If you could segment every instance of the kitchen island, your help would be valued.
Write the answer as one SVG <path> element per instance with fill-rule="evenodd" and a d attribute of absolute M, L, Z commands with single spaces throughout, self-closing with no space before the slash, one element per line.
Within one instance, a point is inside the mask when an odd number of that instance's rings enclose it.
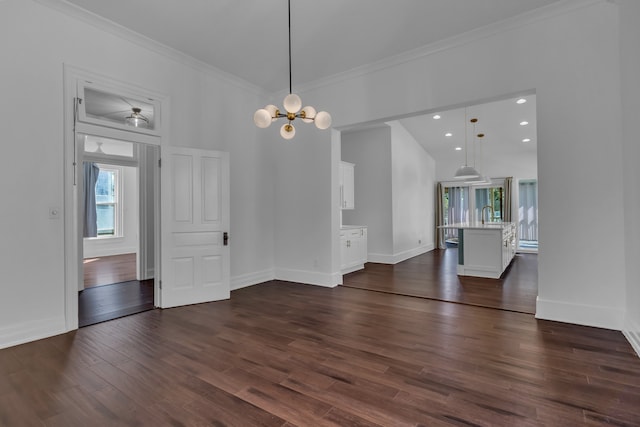
<path fill-rule="evenodd" d="M 461 276 L 472 276 L 490 278 L 500 278 L 515 255 L 515 223 L 509 222 L 491 222 L 479 223 L 458 223 L 437 227 L 444 229 L 458 229 L 458 257 L 457 274 Z"/>

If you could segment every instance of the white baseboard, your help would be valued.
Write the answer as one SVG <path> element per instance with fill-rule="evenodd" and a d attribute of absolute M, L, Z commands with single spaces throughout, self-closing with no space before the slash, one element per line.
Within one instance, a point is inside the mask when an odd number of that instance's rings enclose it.
<path fill-rule="evenodd" d="M 275 274 L 275 279 L 280 280 L 326 287 L 336 287 L 337 285 L 342 283 L 342 277 L 341 273 L 324 273 L 309 271 L 286 269 L 276 269 Z"/>
<path fill-rule="evenodd" d="M 623 333 L 626 338 L 627 339 L 638 356 L 640 357 L 640 326 L 636 323 L 629 319 L 627 319 Z"/>
<path fill-rule="evenodd" d="M 232 277 L 230 286 L 232 291 L 262 283 L 273 280 L 275 278 L 275 274 L 273 269 L 268 269 L 262 271 L 254 272 L 240 275 Z"/>
<path fill-rule="evenodd" d="M 387 264 L 396 264 L 403 261 L 430 251 L 434 250 L 435 248 L 434 244 L 429 244 L 398 253 L 394 254 L 385 254 L 369 253 L 367 259 L 368 262 Z"/>
<path fill-rule="evenodd" d="M 624 310 L 609 307 L 593 306 L 554 301 L 545 300 L 538 297 L 536 301 L 536 312 L 535 317 L 539 319 L 557 321 L 582 325 L 622 331 L 624 324 Z"/>
<path fill-rule="evenodd" d="M 41 339 L 61 334 L 66 332 L 65 318 L 63 316 L 51 318 L 30 321 L 8 327 L 0 328 L 0 349 L 14 346 Z"/>

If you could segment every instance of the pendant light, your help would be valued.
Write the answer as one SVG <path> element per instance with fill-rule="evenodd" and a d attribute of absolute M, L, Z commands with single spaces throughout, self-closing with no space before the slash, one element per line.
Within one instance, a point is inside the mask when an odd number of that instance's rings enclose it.
<path fill-rule="evenodd" d="M 125 118 L 125 123 L 128 125 L 141 128 L 147 128 L 150 120 L 141 114 L 141 109 L 137 107 L 132 107 L 132 113 Z"/>
<path fill-rule="evenodd" d="M 467 120 L 467 110 L 465 106 L 465 164 L 458 169 L 455 174 L 454 178 L 459 180 L 475 178 L 479 177 L 480 175 L 474 168 L 468 165 L 467 132 L 466 126 Z M 472 119 L 473 123 L 477 122 L 477 119 Z"/>
<path fill-rule="evenodd" d="M 308 123 L 314 122 L 317 128 L 323 130 L 329 128 L 332 120 L 330 114 L 324 111 L 316 112 L 315 108 L 310 106 L 302 107 L 302 102 L 300 97 L 292 92 L 291 38 L 291 1 L 288 0 L 288 21 L 289 29 L 288 33 L 289 41 L 289 93 L 283 100 L 284 112 L 280 111 L 277 106 L 271 104 L 257 110 L 254 114 L 254 123 L 260 128 L 267 128 L 274 122 L 280 118 L 284 118 L 288 121 L 280 128 L 280 135 L 285 139 L 292 139 L 295 135 L 295 128 L 292 123 L 296 118 L 300 118 L 303 122 Z"/>
<path fill-rule="evenodd" d="M 491 184 L 491 179 L 484 175 L 480 174 L 477 178 L 472 178 L 465 182 L 466 184 L 475 185 L 484 185 Z M 484 164 L 483 147 L 484 143 L 481 142 L 485 135 L 484 133 L 475 134 L 475 125 L 474 127 L 474 135 L 476 135 L 478 139 L 479 148 L 480 152 L 480 170 L 484 170 Z M 475 147 L 474 149 L 474 167 L 475 165 Z M 476 140 L 474 136 L 474 148 L 476 144 Z"/>

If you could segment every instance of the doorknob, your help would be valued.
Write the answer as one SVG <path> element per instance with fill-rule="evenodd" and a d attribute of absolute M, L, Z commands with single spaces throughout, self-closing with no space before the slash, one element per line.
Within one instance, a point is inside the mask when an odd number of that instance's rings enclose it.
<path fill-rule="evenodd" d="M 229 236 L 228 232 L 223 232 L 223 245 L 226 246 L 228 245 Z"/>

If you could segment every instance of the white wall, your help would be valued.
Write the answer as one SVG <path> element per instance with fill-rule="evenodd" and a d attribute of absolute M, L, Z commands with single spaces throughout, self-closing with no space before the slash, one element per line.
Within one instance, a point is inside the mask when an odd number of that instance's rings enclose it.
<path fill-rule="evenodd" d="M 342 277 L 339 271 L 339 263 L 334 255 L 339 253 L 339 169 L 337 157 L 333 153 L 332 131 L 319 131 L 312 125 L 301 124 L 296 126 L 296 137 L 290 141 L 283 140 L 279 135 L 277 127 L 262 131 L 271 138 L 276 163 L 275 170 L 275 202 L 277 211 L 275 217 L 275 275 L 277 279 L 327 286 L 335 286 L 340 283 Z M 323 109 L 323 105 L 302 97 L 304 103 Z"/>
<path fill-rule="evenodd" d="M 633 0 L 623 0 L 616 2 L 620 5 L 621 33 L 621 84 L 623 89 L 622 94 L 622 132 L 624 167 L 623 183 L 624 193 L 625 234 L 626 238 L 624 247 L 625 253 L 627 281 L 626 286 L 626 305 L 627 313 L 626 334 L 638 354 L 640 354 L 640 264 L 640 227 L 639 223 L 640 213 L 640 173 L 638 169 L 638 162 L 640 158 L 640 140 L 638 128 L 638 119 L 640 115 L 640 86 L 637 81 L 640 74 L 640 50 L 637 45 L 640 40 L 640 27 L 637 22 L 640 15 L 640 2 Z"/>
<path fill-rule="evenodd" d="M 388 123 L 391 127 L 393 222 L 393 253 L 395 262 L 401 261 L 433 249 L 435 245 L 434 237 L 435 217 L 435 161 L 402 125 L 396 121 Z"/>
<path fill-rule="evenodd" d="M 90 258 L 138 252 L 138 229 L 139 225 L 138 206 L 138 192 L 137 171 L 135 167 L 113 166 L 121 169 L 122 189 L 122 235 L 117 237 L 99 238 L 83 238 L 84 254 L 84 258 Z"/>
<path fill-rule="evenodd" d="M 572 9 L 574 3 L 563 4 L 563 13 L 529 16 L 520 26 L 512 25 L 500 30 L 483 30 L 447 47 L 443 43 L 421 57 L 318 83 L 303 93 L 303 99 L 332 113 L 336 128 L 439 109 L 446 106 L 471 104 L 522 91 L 536 90 L 538 118 L 538 164 L 540 213 L 539 294 L 537 308 L 537 317 L 590 325 L 621 329 L 624 317 L 626 289 L 623 216 L 620 63 L 618 51 L 618 10 L 615 4 L 603 1 Z M 319 169 L 312 147 L 297 156 L 312 165 L 301 185 L 315 183 L 314 189 L 328 192 L 330 164 Z M 607 207 L 606 226 L 594 224 L 593 194 L 599 194 L 599 205 Z M 311 192 L 297 202 L 302 205 L 315 202 L 315 194 Z M 331 249 L 331 244 L 315 246 L 314 252 L 319 256 Z M 279 210 L 283 223 L 294 214 Z M 591 171 L 606 171 L 606 178 Z M 325 212 L 315 212 L 312 218 L 319 218 Z M 279 167 L 288 168 L 287 161 L 278 163 Z"/>
<path fill-rule="evenodd" d="M 400 123 L 394 121 L 374 128 L 342 132 L 342 160 L 355 163 L 355 210 L 343 210 L 343 223 L 353 225 L 366 225 L 368 229 L 368 261 L 393 264 L 425 252 L 434 248 L 434 208 L 435 162 L 419 143 L 412 137 Z"/>
<path fill-rule="evenodd" d="M 232 286 L 238 287 L 273 277 L 273 254 L 274 192 L 270 149 L 258 137 L 250 118 L 257 105 L 264 105 L 264 96 L 250 86 L 244 86 L 230 77 L 179 58 L 173 60 L 160 48 L 149 48 L 103 30 L 91 24 L 30 0 L 5 0 L 0 3 L 0 49 L 4 58 L 0 73 L 0 112 L 3 118 L 0 127 L 3 142 L 0 160 L 0 180 L 4 206 L 15 206 L 0 212 L 0 233 L 3 237 L 0 246 L 0 348 L 65 331 L 64 272 L 64 219 L 49 219 L 49 207 L 63 209 L 63 64 L 68 64 L 167 95 L 170 103 L 168 144 L 229 151 L 231 161 L 231 264 Z M 38 160 L 37 174 L 24 166 L 26 160 Z"/>
<path fill-rule="evenodd" d="M 393 256 L 392 182 L 391 159 L 391 129 L 387 124 L 375 128 L 342 133 L 341 144 L 341 159 L 354 164 L 355 202 L 355 209 L 342 211 L 344 225 L 364 225 L 368 227 L 367 231 L 368 261 L 379 262 Z"/>

